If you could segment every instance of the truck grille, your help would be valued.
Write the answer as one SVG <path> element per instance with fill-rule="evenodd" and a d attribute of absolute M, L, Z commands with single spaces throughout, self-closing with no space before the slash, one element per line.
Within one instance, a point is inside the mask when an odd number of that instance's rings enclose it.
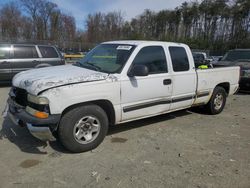
<path fill-rule="evenodd" d="M 18 104 L 22 106 L 27 106 L 28 101 L 27 100 L 27 91 L 23 89 L 15 87 L 12 87 L 9 96 L 10 94 L 11 99 L 15 101 Z"/>

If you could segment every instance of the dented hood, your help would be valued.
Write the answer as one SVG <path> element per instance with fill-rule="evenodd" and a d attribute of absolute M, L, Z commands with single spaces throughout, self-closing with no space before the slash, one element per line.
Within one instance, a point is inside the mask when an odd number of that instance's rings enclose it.
<path fill-rule="evenodd" d="M 108 74 L 91 70 L 76 66 L 70 65 L 63 65 L 61 66 L 57 66 L 44 68 L 34 69 L 22 72 L 18 74 L 14 77 L 12 82 L 13 86 L 18 87 L 24 89 L 29 93 L 36 95 L 40 92 L 47 89 L 60 86 L 76 83 L 80 83 L 94 81 L 105 80 L 108 76 Z"/>

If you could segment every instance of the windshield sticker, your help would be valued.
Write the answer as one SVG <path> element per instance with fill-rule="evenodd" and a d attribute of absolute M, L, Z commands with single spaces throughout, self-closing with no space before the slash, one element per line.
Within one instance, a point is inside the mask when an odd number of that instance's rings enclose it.
<path fill-rule="evenodd" d="M 133 47 L 131 46 L 125 45 L 121 45 L 117 47 L 117 50 L 129 50 Z"/>

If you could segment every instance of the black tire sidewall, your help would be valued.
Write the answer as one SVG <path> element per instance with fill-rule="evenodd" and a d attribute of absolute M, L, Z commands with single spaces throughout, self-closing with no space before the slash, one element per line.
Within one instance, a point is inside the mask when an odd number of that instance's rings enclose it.
<path fill-rule="evenodd" d="M 226 103 L 226 99 L 227 95 L 225 89 L 221 87 L 219 87 L 217 86 L 214 90 L 211 98 L 209 104 L 209 112 L 214 115 L 217 114 L 221 113 L 223 110 Z M 218 93 L 222 94 L 223 98 L 223 103 L 220 109 L 216 110 L 218 109 L 215 109 L 214 105 L 214 101 L 216 97 L 217 94 L 220 94 Z"/>
<path fill-rule="evenodd" d="M 59 138 L 64 147 L 69 150 L 69 151 L 79 153 L 77 152 L 82 152 L 91 150 L 97 147 L 103 140 L 107 133 L 108 129 L 108 119 L 106 114 L 104 110 L 100 107 L 96 105 L 86 105 L 79 107 L 75 108 L 68 112 L 63 116 L 59 125 L 58 132 Z M 82 118 L 82 117 L 90 115 L 91 115 L 97 118 L 101 124 L 100 131 L 96 139 L 91 142 L 86 144 L 82 144 L 76 141 L 73 134 L 74 125 Z"/>

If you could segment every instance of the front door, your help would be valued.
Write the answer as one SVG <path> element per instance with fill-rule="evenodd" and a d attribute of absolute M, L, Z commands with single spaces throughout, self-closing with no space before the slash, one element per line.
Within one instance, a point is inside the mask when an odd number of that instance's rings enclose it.
<path fill-rule="evenodd" d="M 166 60 L 165 51 L 163 46 L 148 46 L 142 48 L 138 53 L 134 59 L 131 66 L 132 67 L 137 64 L 139 64 L 147 66 L 149 70 L 149 75 L 141 77 L 137 76 L 133 77 L 125 76 L 121 80 L 121 97 L 122 117 L 122 121 L 125 121 L 141 117 L 149 116 L 163 112 L 169 110 L 171 101 L 172 88 L 172 84 L 170 75 L 168 72 L 168 68 Z"/>

